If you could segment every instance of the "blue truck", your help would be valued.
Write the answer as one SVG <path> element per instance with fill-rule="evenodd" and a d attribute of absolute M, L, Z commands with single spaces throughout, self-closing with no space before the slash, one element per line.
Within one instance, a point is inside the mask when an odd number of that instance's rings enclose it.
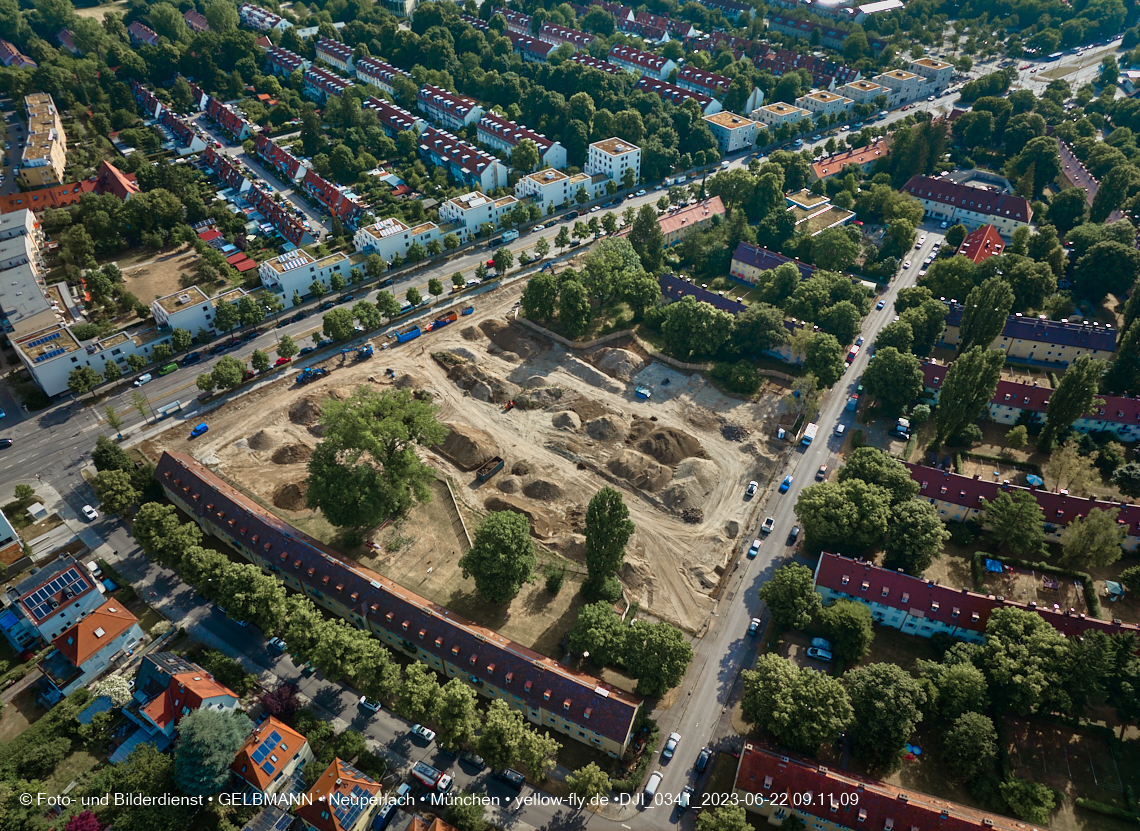
<path fill-rule="evenodd" d="M 404 343 L 419 337 L 422 333 L 420 327 L 417 325 L 408 328 L 402 331 L 397 332 L 395 336 L 397 343 Z"/>

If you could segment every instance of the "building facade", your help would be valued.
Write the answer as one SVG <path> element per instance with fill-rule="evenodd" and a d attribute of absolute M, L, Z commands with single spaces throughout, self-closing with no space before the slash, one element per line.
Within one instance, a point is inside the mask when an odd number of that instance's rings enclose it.
<path fill-rule="evenodd" d="M 611 181 L 608 176 L 582 174 L 568 175 L 563 172 L 550 168 L 521 177 L 515 185 L 515 196 L 519 199 L 532 198 L 541 208 L 545 214 L 574 202 L 579 191 L 584 189 L 591 202 L 607 192 L 606 184 Z"/>
<path fill-rule="evenodd" d="M 477 140 L 484 145 L 509 155 L 522 141 L 529 140 L 534 143 L 539 153 L 539 162 L 536 168 L 552 167 L 558 169 L 564 168 L 567 162 L 565 149 L 559 142 L 551 140 L 544 135 L 492 112 L 488 112 L 478 121 Z"/>
<path fill-rule="evenodd" d="M 758 125 L 749 119 L 726 111 L 722 111 L 711 115 L 705 115 L 704 120 L 717 141 L 718 148 L 722 156 L 752 147 L 755 143 Z"/>
<path fill-rule="evenodd" d="M 64 182 L 67 152 L 67 140 L 60 114 L 51 96 L 46 93 L 35 93 L 25 96 L 24 102 L 27 125 L 27 136 L 17 174 L 20 181 L 30 188 L 53 186 Z"/>
<path fill-rule="evenodd" d="M 277 295 L 287 309 L 292 307 L 295 292 L 303 298 L 309 294 L 309 288 L 315 280 L 324 284 L 325 292 L 329 290 L 332 274 L 339 274 L 347 282 L 350 278 L 351 265 L 349 257 L 340 251 L 317 260 L 300 248 L 258 264 L 258 273 L 265 288 Z"/>
<path fill-rule="evenodd" d="M 719 101 L 700 92 L 695 92 L 667 82 L 644 76 L 639 79 L 636 88 L 640 91 L 657 95 L 664 101 L 679 106 L 689 99 L 696 102 L 702 115 L 710 115 L 721 111 L 722 107 Z"/>
<path fill-rule="evenodd" d="M 751 113 L 751 118 L 769 128 L 774 129 L 784 124 L 797 125 L 802 121 L 812 119 L 812 112 L 784 103 L 777 102 L 760 107 Z"/>
<path fill-rule="evenodd" d="M 733 254 L 730 266 L 730 276 L 745 283 L 755 284 L 762 273 L 772 270 L 785 263 L 792 263 L 799 269 L 802 279 L 807 280 L 814 271 L 814 267 L 765 248 L 745 242 L 740 242 Z"/>
<path fill-rule="evenodd" d="M 447 223 L 454 223 L 465 230 L 465 237 L 473 236 L 483 224 L 489 223 L 497 229 L 520 202 L 514 195 L 495 198 L 487 196 L 480 192 L 475 191 L 451 199 L 441 205 L 438 210 L 440 220 Z"/>
<path fill-rule="evenodd" d="M 313 760 L 313 753 L 305 737 L 291 727 L 271 715 L 251 733 L 231 764 L 230 769 L 237 778 L 249 788 L 263 794 L 273 794 L 279 791 L 303 770 L 304 766 Z"/>
<path fill-rule="evenodd" d="M 417 136 L 428 126 L 423 119 L 389 102 L 371 96 L 365 101 L 364 106 L 376 113 L 381 127 L 388 136 L 394 139 L 401 131 L 412 130 Z"/>
<path fill-rule="evenodd" d="M 418 108 L 434 123 L 447 130 L 457 130 L 476 123 L 484 116 L 484 109 L 472 99 L 453 93 L 430 84 L 426 84 L 421 89 L 417 97 Z"/>
<path fill-rule="evenodd" d="M 323 36 L 319 36 L 316 48 L 316 58 L 346 73 L 354 74 L 353 49 L 348 45 Z"/>
<path fill-rule="evenodd" d="M 356 77 L 362 81 L 377 87 L 391 95 L 395 95 L 394 80 L 401 77 L 410 78 L 410 74 L 389 64 L 372 57 L 364 56 L 355 62 L 354 66 Z"/>
<path fill-rule="evenodd" d="M 881 103 L 886 104 L 889 97 L 889 90 L 881 85 L 865 80 L 858 80 L 843 85 L 834 90 L 839 94 L 850 99 L 857 104 L 874 105 L 876 100 L 881 97 L 885 100 Z"/>
<path fill-rule="evenodd" d="M 430 221 L 411 228 L 397 218 L 389 217 L 357 230 L 354 236 L 354 245 L 358 253 L 377 254 L 390 263 L 397 254 L 404 259 L 412 245 L 418 243 L 425 248 L 433 240 L 441 240 L 449 230 Z M 457 232 L 457 236 L 463 241 L 463 234 Z"/>
<path fill-rule="evenodd" d="M 1011 237 L 1015 228 L 1032 223 L 1033 214 L 1029 201 L 1023 197 L 1005 193 L 1000 193 L 955 182 L 946 177 L 933 177 L 914 175 L 902 189 L 919 200 L 929 217 L 952 224 L 962 224 L 971 229 L 991 223 L 1001 235 Z"/>
<path fill-rule="evenodd" d="M 921 96 L 928 95 L 926 79 L 912 72 L 896 69 L 874 76 L 872 80 L 879 85 L 887 89 L 887 108 L 893 108 L 915 100 Z"/>
<path fill-rule="evenodd" d="M 183 329 L 194 335 L 201 328 L 213 330 L 213 306 L 206 294 L 198 286 L 192 286 L 176 293 L 154 300 L 150 307 L 156 324 L 172 329 Z"/>
<path fill-rule="evenodd" d="M 639 76 L 647 76 L 660 80 L 665 80 L 676 67 L 675 63 L 670 59 L 624 45 L 616 45 L 608 52 L 608 61 Z"/>
<path fill-rule="evenodd" d="M 477 187 L 487 193 L 500 186 L 506 186 L 508 179 L 508 168 L 496 158 L 447 132 L 428 126 L 420 133 L 419 146 L 421 158 L 434 165 L 444 167 L 455 180 L 469 187 Z"/>
<path fill-rule="evenodd" d="M 914 61 L 910 65 L 910 71 L 926 79 L 928 83 L 928 93 L 939 93 L 947 88 L 953 80 L 955 71 L 953 66 L 946 62 L 927 57 L 923 57 Z"/>
<path fill-rule="evenodd" d="M 590 176 L 601 175 L 621 184 L 626 170 L 632 170 L 634 183 L 640 181 L 640 172 L 641 150 L 638 146 L 615 137 L 589 144 L 585 173 Z"/>
<path fill-rule="evenodd" d="M 1115 355 L 1117 330 L 1109 326 L 1087 321 L 1075 323 L 1048 320 L 1043 316 L 1027 317 L 1017 313 L 1008 317 L 1002 332 L 989 347 L 1004 350 L 1008 360 L 1063 368 L 1082 355 L 1109 361 Z M 950 302 L 940 343 L 954 348 L 958 343 L 963 307 L 958 302 Z"/>

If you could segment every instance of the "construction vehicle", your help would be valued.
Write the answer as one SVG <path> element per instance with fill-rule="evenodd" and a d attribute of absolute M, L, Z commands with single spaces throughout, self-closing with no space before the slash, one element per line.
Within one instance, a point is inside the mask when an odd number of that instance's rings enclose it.
<path fill-rule="evenodd" d="M 499 471 L 504 467 L 504 460 L 500 457 L 496 456 L 484 463 L 476 472 L 476 477 L 479 482 L 486 482 Z"/>
<path fill-rule="evenodd" d="M 365 360 L 374 356 L 374 349 L 372 344 L 365 344 L 356 350 L 356 361 Z"/>
<path fill-rule="evenodd" d="M 404 343 L 419 337 L 422 333 L 420 327 L 418 326 L 412 326 L 402 331 L 397 332 L 395 336 L 397 343 Z"/>
<path fill-rule="evenodd" d="M 304 385 L 321 378 L 328 377 L 329 371 L 321 367 L 305 367 L 297 377 L 296 383 L 300 385 Z"/>
<path fill-rule="evenodd" d="M 649 399 L 651 396 L 651 391 L 648 387 L 642 386 L 637 386 L 635 389 L 635 393 L 637 397 L 645 399 Z"/>
<path fill-rule="evenodd" d="M 504 413 L 511 411 L 516 406 L 514 400 L 509 400 L 506 404 L 504 408 Z"/>
<path fill-rule="evenodd" d="M 433 330 L 439 328 L 457 320 L 458 318 L 458 312 L 452 311 L 439 317 L 433 323 Z"/>

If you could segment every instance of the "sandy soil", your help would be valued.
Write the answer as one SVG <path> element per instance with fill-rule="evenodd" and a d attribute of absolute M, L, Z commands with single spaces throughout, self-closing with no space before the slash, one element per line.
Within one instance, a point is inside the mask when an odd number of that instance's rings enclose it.
<path fill-rule="evenodd" d="M 647 612 L 693 631 L 707 619 L 714 589 L 735 548 L 734 540 L 747 516 L 742 491 L 750 478 L 769 484 L 776 466 L 765 436 L 779 399 L 773 395 L 753 404 L 725 397 L 698 375 L 688 376 L 619 343 L 580 357 L 512 322 L 519 289 L 476 300 L 476 314 L 402 346 L 379 336 L 375 344 L 393 344 L 369 362 L 342 364 L 339 355 L 322 364 L 334 371 L 327 379 L 302 388 L 285 381 L 244 397 L 210 415 L 210 433 L 191 444 L 181 428 L 151 443 L 153 449 L 187 450 L 306 526 L 303 493 L 307 454 L 318 442 L 320 401 L 330 397 L 345 399 L 358 384 L 427 389 L 452 433 L 442 446 L 424 456 L 442 475 L 456 482 L 457 498 L 475 511 L 516 510 L 530 517 L 535 538 L 567 558 L 581 563 L 585 507 L 595 492 L 607 484 L 621 489 L 637 528 L 622 575 L 630 594 Z M 487 483 L 478 483 L 472 471 L 495 454 L 504 457 L 506 467 Z M 652 387 L 653 399 L 643 402 L 632 393 L 638 383 Z M 741 440 L 728 440 L 721 431 L 734 426 Z M 505 413 L 509 399 L 519 405 Z"/>
<path fill-rule="evenodd" d="M 140 301 L 148 304 L 157 298 L 169 295 L 180 289 L 179 278 L 182 273 L 192 271 L 194 264 L 194 252 L 190 247 L 186 246 L 173 251 L 166 251 L 153 256 L 153 262 L 149 261 L 142 265 L 132 265 L 127 261 L 119 261 L 118 264 L 124 274 L 126 288 L 138 297 Z"/>
<path fill-rule="evenodd" d="M 93 7 L 75 8 L 75 14 L 79 17 L 83 17 L 92 18 L 102 22 L 105 13 L 112 12 L 121 15 L 125 15 L 128 9 L 126 0 L 116 0 L 116 2 Z"/>

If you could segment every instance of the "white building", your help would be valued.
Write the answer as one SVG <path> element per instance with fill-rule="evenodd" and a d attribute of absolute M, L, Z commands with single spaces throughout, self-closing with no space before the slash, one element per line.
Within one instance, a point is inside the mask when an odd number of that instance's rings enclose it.
<path fill-rule="evenodd" d="M 856 104 L 873 105 L 876 98 L 880 97 L 889 98 L 890 90 L 878 84 L 865 80 L 858 80 L 842 86 L 835 90 L 839 94 L 850 99 Z"/>
<path fill-rule="evenodd" d="M 183 329 L 194 335 L 201 328 L 213 330 L 214 307 L 207 295 L 197 286 L 192 286 L 176 293 L 154 300 L 150 306 L 156 325 L 172 329 Z"/>
<path fill-rule="evenodd" d="M 239 6 L 238 11 L 241 22 L 248 27 L 264 32 L 272 30 L 283 31 L 293 25 L 291 22 L 268 10 L 255 5 L 246 3 Z"/>
<path fill-rule="evenodd" d="M 354 70 L 353 63 L 353 48 L 346 44 L 321 36 L 318 40 L 316 51 L 316 58 L 344 72 L 352 74 Z"/>
<path fill-rule="evenodd" d="M 928 81 L 928 85 L 932 90 L 941 91 L 949 87 L 954 75 L 954 68 L 951 64 L 927 57 L 913 61 L 910 65 L 910 70 Z"/>
<path fill-rule="evenodd" d="M 545 167 L 564 168 L 567 162 L 565 149 L 559 142 L 551 140 L 544 135 L 492 112 L 487 112 L 478 122 L 477 139 L 480 143 L 509 155 L 521 142 L 528 139 L 536 145 L 539 153 L 539 168 Z"/>
<path fill-rule="evenodd" d="M 613 137 L 589 144 L 587 163 L 585 167 L 585 173 L 591 176 L 599 175 L 613 180 L 621 186 L 626 169 L 632 169 L 635 183 L 640 181 L 641 148 L 620 138 Z"/>
<path fill-rule="evenodd" d="M 347 282 L 350 277 L 351 266 L 349 257 L 341 252 L 329 255 L 318 261 L 301 249 L 297 249 L 261 263 L 257 271 L 264 287 L 278 295 L 286 308 L 292 307 L 294 291 L 303 298 L 309 294 L 309 288 L 314 280 L 319 280 L 328 292 L 332 273 L 338 273 Z"/>
<path fill-rule="evenodd" d="M 477 234 L 481 225 L 489 222 L 497 228 L 502 224 L 503 219 L 511 213 L 520 202 L 515 196 L 508 196 L 493 198 L 476 191 L 474 191 L 444 202 L 438 209 L 440 221 L 457 224 L 465 231 L 460 237 L 464 241 Z"/>
<path fill-rule="evenodd" d="M 18 335 L 33 332 L 59 322 L 61 318 L 47 296 L 44 282 L 45 266 L 42 251 L 44 236 L 38 221 L 31 210 L 25 209 L 0 216 L 0 319 L 5 329 Z"/>
<path fill-rule="evenodd" d="M 812 113 L 814 118 L 818 120 L 821 116 L 842 117 L 849 115 L 853 104 L 852 100 L 831 92 L 823 91 L 816 91 L 796 99 L 797 106 Z"/>
<path fill-rule="evenodd" d="M 493 156 L 445 131 L 427 126 L 420 135 L 419 150 L 422 158 L 433 165 L 444 167 L 455 180 L 473 188 L 477 187 L 485 192 L 490 192 L 500 186 L 506 186 L 509 169 Z"/>
<path fill-rule="evenodd" d="M 606 193 L 606 183 L 610 181 L 609 177 L 602 175 L 591 176 L 583 173 L 570 176 L 560 171 L 552 169 L 545 169 L 520 178 L 515 187 L 515 196 L 520 199 L 531 198 L 542 208 L 544 214 L 549 214 L 552 208 L 557 209 L 573 203 L 580 189 L 584 188 L 591 201 Z"/>
<path fill-rule="evenodd" d="M 921 96 L 927 96 L 925 78 L 912 72 L 896 69 L 874 76 L 872 80 L 876 83 L 888 89 L 888 108 L 892 108 L 915 100 Z"/>
<path fill-rule="evenodd" d="M 710 115 L 704 116 L 704 120 L 717 141 L 719 149 L 722 155 L 727 155 L 754 145 L 758 125 L 749 119 L 727 111 L 723 111 Z"/>
<path fill-rule="evenodd" d="M 448 233 L 454 231 L 462 238 L 458 231 L 448 226 L 441 227 L 430 221 L 411 228 L 397 218 L 386 218 L 359 230 L 354 234 L 354 245 L 358 253 L 379 254 L 388 263 L 398 254 L 402 258 L 406 257 L 409 248 L 417 242 L 426 249 L 427 244 L 435 239 L 440 239 Z"/>
<path fill-rule="evenodd" d="M 658 80 L 665 80 L 676 67 L 675 63 L 670 59 L 622 45 L 614 45 L 608 54 L 607 60 L 639 76 L 649 76 Z"/>
<path fill-rule="evenodd" d="M 775 128 L 785 123 L 794 125 L 805 119 L 811 119 L 811 112 L 782 102 L 777 102 L 760 107 L 751 113 L 751 118 L 770 128 Z"/>
<path fill-rule="evenodd" d="M 455 94 L 427 83 L 421 89 L 417 97 L 419 109 L 424 112 L 431 121 L 447 129 L 456 130 L 475 123 L 484 116 L 484 110 L 478 103 L 469 98 Z"/>
<path fill-rule="evenodd" d="M 376 86 L 391 95 L 395 95 L 394 80 L 400 77 L 410 77 L 410 74 L 375 58 L 365 56 L 357 60 L 354 65 L 356 77 L 366 83 Z"/>

